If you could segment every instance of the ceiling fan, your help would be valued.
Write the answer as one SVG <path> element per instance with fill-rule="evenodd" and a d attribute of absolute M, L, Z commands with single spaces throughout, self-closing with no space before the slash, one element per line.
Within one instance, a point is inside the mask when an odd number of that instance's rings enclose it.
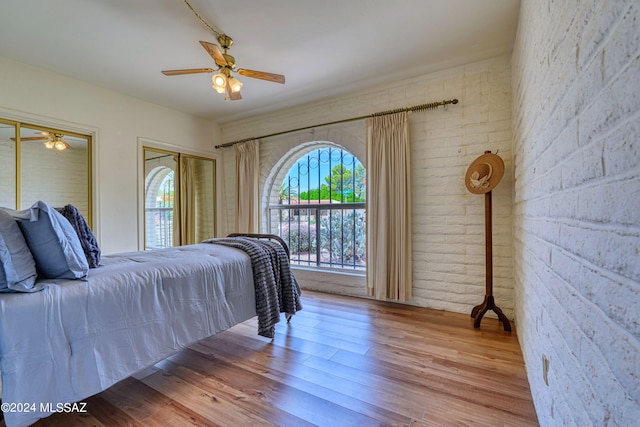
<path fill-rule="evenodd" d="M 66 149 L 72 149 L 71 145 L 63 139 L 64 134 L 56 133 L 44 132 L 40 132 L 39 136 L 29 137 L 20 137 L 20 141 L 37 141 L 41 140 L 45 141 L 44 146 L 49 149 L 54 149 L 58 151 L 62 151 Z M 9 138 L 15 142 L 16 138 Z"/>
<path fill-rule="evenodd" d="M 224 52 L 215 44 L 201 40 L 200 43 L 210 56 L 211 56 L 218 67 L 217 69 L 207 68 L 184 69 L 178 70 L 166 70 L 161 72 L 165 75 L 170 76 L 189 74 L 206 73 L 218 72 L 212 78 L 212 84 L 214 89 L 219 93 L 226 93 L 225 99 L 236 100 L 242 99 L 240 92 L 243 83 L 231 75 L 232 72 L 237 73 L 243 76 L 260 79 L 282 84 L 286 83 L 284 75 L 239 68 L 235 68 L 236 65 L 235 58 L 227 53 L 233 42 L 231 38 L 224 34 L 219 34 L 217 39 Z"/>

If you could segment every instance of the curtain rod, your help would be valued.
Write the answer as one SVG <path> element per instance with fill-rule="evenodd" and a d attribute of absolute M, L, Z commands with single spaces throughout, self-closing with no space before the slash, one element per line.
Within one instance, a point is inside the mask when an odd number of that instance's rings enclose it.
<path fill-rule="evenodd" d="M 365 119 L 368 118 L 403 112 L 422 111 L 430 109 L 435 109 L 440 106 L 445 106 L 449 104 L 457 104 L 459 99 L 453 99 L 451 100 L 446 100 L 424 104 L 410 107 L 391 110 L 375 113 L 368 115 L 351 118 L 334 121 L 315 125 L 303 127 L 256 137 L 246 138 L 215 146 L 215 148 L 224 148 L 232 146 L 236 144 L 252 140 L 266 138 L 308 129 L 342 123 Z"/>

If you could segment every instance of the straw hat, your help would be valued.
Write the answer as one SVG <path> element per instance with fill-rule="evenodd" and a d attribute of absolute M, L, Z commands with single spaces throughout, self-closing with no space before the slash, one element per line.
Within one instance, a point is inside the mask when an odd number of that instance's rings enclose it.
<path fill-rule="evenodd" d="M 491 151 L 485 151 L 485 153 L 472 162 L 468 168 L 465 177 L 465 184 L 469 192 L 476 194 L 484 194 L 490 191 L 496 187 L 504 175 L 504 161 L 496 154 L 492 154 Z"/>

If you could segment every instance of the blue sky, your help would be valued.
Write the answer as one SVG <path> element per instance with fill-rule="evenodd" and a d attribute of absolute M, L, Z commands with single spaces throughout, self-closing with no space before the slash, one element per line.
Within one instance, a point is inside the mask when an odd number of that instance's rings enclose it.
<path fill-rule="evenodd" d="M 289 183 L 292 191 L 302 192 L 319 188 L 321 183 L 326 183 L 325 178 L 330 175 L 330 170 L 337 165 L 341 164 L 341 154 L 342 152 L 343 164 L 346 168 L 351 169 L 360 163 L 355 157 L 346 151 L 334 148 L 325 147 L 310 152 L 300 158 L 290 169 L 285 179 L 285 183 Z M 328 153 L 331 149 L 331 154 Z"/>

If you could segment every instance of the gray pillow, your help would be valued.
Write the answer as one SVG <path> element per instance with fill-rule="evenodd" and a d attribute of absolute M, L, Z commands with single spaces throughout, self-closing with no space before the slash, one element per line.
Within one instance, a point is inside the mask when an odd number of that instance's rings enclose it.
<path fill-rule="evenodd" d="M 68 220 L 71 225 L 76 232 L 88 262 L 89 268 L 99 268 L 101 252 L 96 238 L 82 215 L 75 206 L 69 204 L 61 208 L 56 208 L 57 211 Z"/>
<path fill-rule="evenodd" d="M 53 279 L 57 278 L 70 279 L 81 279 L 86 278 L 89 268 L 87 261 L 77 234 L 67 219 L 62 216 L 56 209 L 42 201 L 38 201 L 28 210 L 10 212 L 14 218 L 18 218 L 18 224 L 34 259 L 39 278 Z"/>
<path fill-rule="evenodd" d="M 36 268 L 34 260 L 21 231 L 18 225 L 11 215 L 0 208 L 0 292 L 9 292 L 13 291 L 28 292 L 32 292 L 42 289 L 42 286 L 35 286 L 36 276 Z"/>

